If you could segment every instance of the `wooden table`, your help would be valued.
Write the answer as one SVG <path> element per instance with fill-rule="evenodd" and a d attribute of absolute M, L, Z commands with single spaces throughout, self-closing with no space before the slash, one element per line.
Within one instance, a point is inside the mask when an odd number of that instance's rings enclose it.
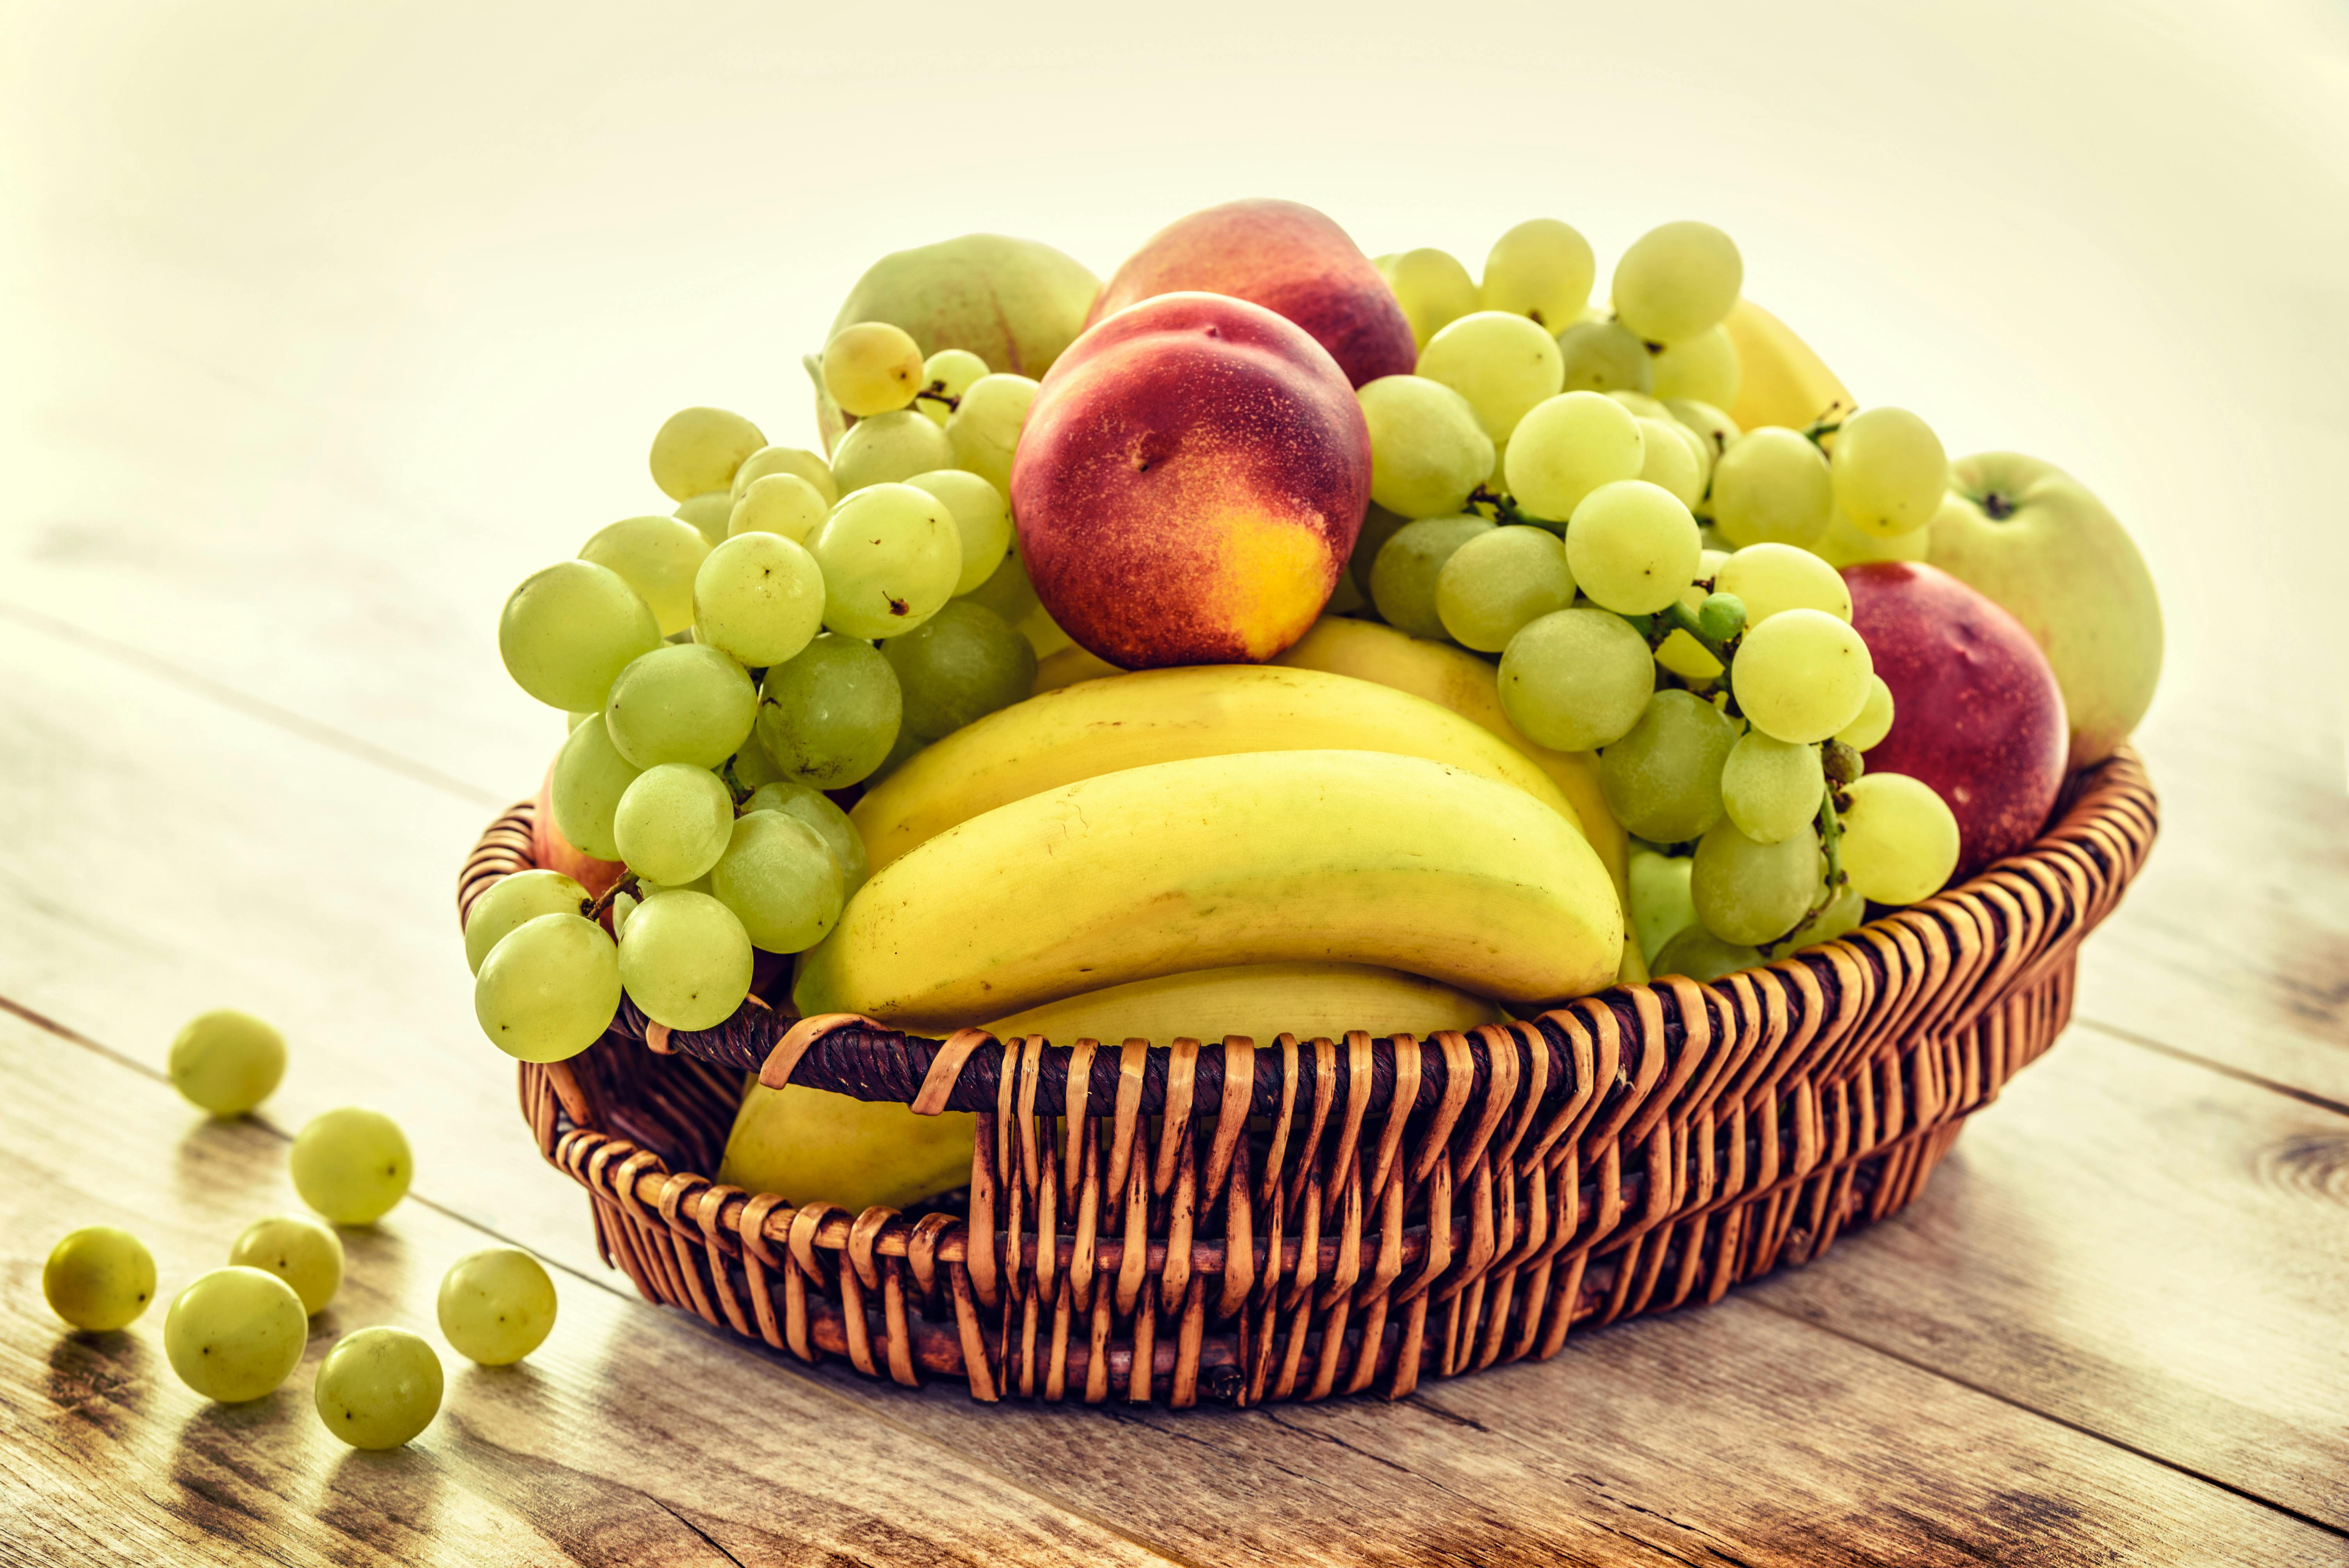
<path fill-rule="evenodd" d="M 510 1065 L 478 1037 L 450 904 L 453 869 L 484 821 L 535 779 L 560 727 L 502 681 L 491 633 L 505 589 L 606 520 L 648 505 L 638 453 L 669 407 L 715 400 L 806 437 L 796 362 L 871 253 L 979 224 L 1047 234 L 1105 267 L 1156 222 L 1252 182 L 1327 205 L 1376 250 L 1438 240 L 1471 256 L 1525 205 L 1556 68 L 1459 41 L 1493 143 L 1454 167 L 1423 127 L 1368 127 L 1336 172 L 1316 121 L 1404 91 L 1431 61 L 1251 17 L 1262 57 L 1107 29 L 1040 65 L 1014 42 L 921 31 L 868 72 L 871 17 L 801 20 L 777 39 L 748 11 L 657 27 L 615 12 L 553 31 L 502 11 L 28 13 L 7 93 L 0 442 L 0 1563 L 2349 1563 L 2349 854 L 2331 614 L 2298 624 L 2311 583 L 2338 593 L 2317 501 L 2337 510 L 2338 394 L 2308 348 L 2349 315 L 2294 270 L 2349 230 L 2323 160 L 2349 141 L 2317 49 L 2277 20 L 2095 22 L 2043 13 L 1858 23 L 1826 43 L 1742 31 L 1730 6 L 1675 42 L 1684 70 L 1575 77 L 1588 124 L 1658 126 L 1557 204 L 1610 251 L 1682 208 L 1723 214 L 1749 246 L 1751 288 L 1817 339 L 1865 397 L 1896 387 L 1967 449 L 2013 441 L 2074 463 L 2139 530 L 2170 600 L 2173 667 L 2141 746 L 2165 804 L 2165 836 L 2138 887 L 2085 952 L 2075 1026 L 1970 1130 L 1912 1210 L 1719 1305 L 1576 1337 L 1558 1358 L 1371 1399 L 1255 1410 L 976 1407 L 950 1384 L 914 1394 L 767 1355 L 641 1300 L 597 1262 L 578 1190 L 540 1162 L 518 1119 Z M 217 1263 L 245 1221 L 296 1206 L 283 1172 L 289 1131 L 336 1103 L 382 1106 L 418 1147 L 415 1193 L 378 1227 L 347 1233 L 352 1274 L 287 1387 L 250 1407 L 207 1406 L 167 1372 L 159 1310 L 119 1336 L 64 1334 L 39 1296 L 41 1257 L 67 1228 L 119 1222 L 153 1247 L 165 1295 Z M 554 1337 L 517 1368 L 450 1367 L 443 1414 L 406 1450 L 346 1452 L 309 1413 L 310 1376 L 336 1335 L 381 1321 L 432 1332 L 430 1294 L 450 1260 L 494 1241 L 538 1251 L 563 1295 Z M 224 1003 L 278 1019 L 295 1063 L 263 1116 L 212 1124 L 173 1096 L 160 1068 L 179 1022 Z M 1253 142 L 1195 113 L 1209 61 L 1219 106 L 1274 103 Z M 928 119 L 974 82 L 993 106 L 968 147 Z M 1953 188 L 2000 177 L 2002 222 L 1956 226 Z M 1055 111 L 1102 128 L 1050 159 L 1036 144 Z M 1627 22 L 1588 36 L 1597 57 L 1643 57 Z M 851 136 L 855 109 L 885 90 L 911 102 Z"/>

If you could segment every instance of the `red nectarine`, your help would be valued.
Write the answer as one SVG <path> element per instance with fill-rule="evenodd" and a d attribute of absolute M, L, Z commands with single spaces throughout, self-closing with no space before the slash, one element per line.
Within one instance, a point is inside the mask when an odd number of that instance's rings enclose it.
<path fill-rule="evenodd" d="M 2064 780 L 2070 732 L 2062 693 L 2045 656 L 2023 625 L 2000 605 L 1950 574 L 1922 562 L 1885 562 L 1851 566 L 1842 573 L 1852 596 L 1853 620 L 1894 700 L 1893 727 L 1865 757 L 1868 770 L 1913 775 L 1935 789 L 1957 818 L 1962 845 L 1956 877 L 1961 880 L 2030 844 L 2045 824 Z"/>
<path fill-rule="evenodd" d="M 1306 332 L 1259 305 L 1216 294 L 1184 293 L 1153 298 L 1093 325 L 1062 355 L 1035 397 L 1013 459 L 1010 489 L 1022 559 L 1042 606 L 1074 642 L 1122 668 L 1268 660 L 1296 641 L 1313 624 L 1347 562 L 1367 507 L 1371 467 L 1368 428 L 1358 400 L 1334 360 Z"/>
<path fill-rule="evenodd" d="M 1201 291 L 1243 299 L 1265 307 L 1302 327 L 1335 359 L 1353 387 L 1415 369 L 1418 351 L 1409 323 L 1389 285 L 1339 224 L 1312 208 L 1285 201 L 1247 199 L 1197 211 L 1160 231 L 1119 268 L 1092 304 L 1088 325 L 1141 300 L 1175 291 Z"/>

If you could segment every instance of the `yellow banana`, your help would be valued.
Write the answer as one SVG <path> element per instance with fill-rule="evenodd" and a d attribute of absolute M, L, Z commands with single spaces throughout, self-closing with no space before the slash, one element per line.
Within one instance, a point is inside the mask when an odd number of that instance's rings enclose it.
<path fill-rule="evenodd" d="M 1180 1036 L 1213 1042 L 1235 1034 L 1268 1045 L 1285 1031 L 1305 1040 L 1361 1029 L 1378 1036 L 1406 1031 L 1423 1037 L 1443 1029 L 1463 1030 L 1505 1019 L 1494 1005 L 1437 982 L 1371 965 L 1341 963 L 1296 963 L 1240 965 L 1184 973 L 1126 984 L 1046 1003 L 986 1026 L 1000 1038 L 1040 1035 L 1061 1046 L 1089 1037 L 1113 1046 L 1137 1037 L 1163 1045 Z"/>
<path fill-rule="evenodd" d="M 1194 758 L 1103 774 L 1011 801 L 937 835 L 876 872 L 850 903 L 834 932 L 802 956 L 793 998 L 802 1014 L 858 1011 L 897 1025 L 940 1029 L 1011 1014 L 1084 991 L 1191 970 L 1246 963 L 1357 961 L 1405 971 L 1508 1002 L 1545 1001 L 1590 991 L 1615 978 L 1624 940 L 1620 908 L 1597 855 L 1565 817 L 1519 788 L 1422 758 L 1347 750 L 1289 750 Z"/>
<path fill-rule="evenodd" d="M 876 872 L 936 834 L 1009 802 L 1103 773 L 1182 758 L 1247 752 L 1348 749 L 1388 751 L 1441 761 L 1523 789 L 1581 829 L 1576 808 L 1545 773 L 1479 727 L 1431 701 L 1381 686 L 1308 669 L 1234 665 L 1166 668 L 1080 683 L 994 713 L 923 748 L 862 799 L 852 812 Z"/>
<path fill-rule="evenodd" d="M 1813 350 L 1778 319 L 1748 300 L 1741 299 L 1723 323 L 1738 354 L 1742 377 L 1735 407 L 1725 410 L 1744 431 L 1768 424 L 1803 429 L 1835 407 L 1847 413 L 1857 407 L 1849 392 Z"/>
<path fill-rule="evenodd" d="M 718 1180 L 752 1193 L 775 1192 L 802 1206 L 813 1202 L 833 1202 L 857 1212 L 874 1204 L 895 1208 L 968 1181 L 975 1119 L 966 1112 L 917 1117 L 905 1104 L 869 1102 L 797 1085 L 771 1090 L 752 1078 L 748 1085 L 719 1166 Z"/>
<path fill-rule="evenodd" d="M 1462 648 L 1413 636 L 1383 624 L 1327 616 L 1275 662 L 1293 667 L 1337 674 L 1406 692 L 1447 708 L 1502 740 L 1541 769 L 1573 806 L 1578 820 L 1621 896 L 1625 891 L 1626 835 L 1606 805 L 1594 754 L 1558 752 L 1535 744 L 1516 730 L 1500 706 L 1495 666 Z"/>

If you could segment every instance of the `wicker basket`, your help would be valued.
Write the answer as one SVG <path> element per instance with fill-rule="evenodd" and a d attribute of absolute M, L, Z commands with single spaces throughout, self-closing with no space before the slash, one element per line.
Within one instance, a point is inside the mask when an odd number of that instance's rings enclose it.
<path fill-rule="evenodd" d="M 965 1379 L 973 1397 L 1254 1402 L 1371 1390 L 1400 1398 L 1422 1379 L 1557 1352 L 1571 1328 L 1719 1298 L 1733 1284 L 1819 1255 L 1841 1232 L 1885 1217 L 1913 1199 L 1971 1113 L 2052 1043 L 2069 1018 L 2078 941 L 2113 908 L 2156 836 L 2156 803 L 2137 759 L 2125 752 L 2078 779 L 2047 836 L 1972 881 L 1794 958 L 1703 985 L 1675 978 L 1608 991 L 1512 1026 L 1414 1037 L 1058 1045 L 965 1030 L 940 1043 L 842 1015 L 790 1022 L 755 1000 L 716 1030 L 672 1035 L 626 1005 L 610 1035 L 571 1062 L 521 1068 L 522 1109 L 543 1153 L 587 1190 L 602 1253 L 645 1294 L 811 1361 L 828 1354 L 910 1386 L 930 1374 Z M 864 1099 L 980 1113 L 968 1201 L 919 1215 L 790 1203 L 711 1181 L 747 1071 Z M 522 805 L 492 825 L 463 869 L 460 915 L 492 881 L 532 864 L 533 807 Z"/>

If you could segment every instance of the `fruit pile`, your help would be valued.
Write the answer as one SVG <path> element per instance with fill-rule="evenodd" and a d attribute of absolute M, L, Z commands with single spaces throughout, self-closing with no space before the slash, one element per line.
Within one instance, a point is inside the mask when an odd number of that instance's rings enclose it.
<path fill-rule="evenodd" d="M 299 1197 L 320 1217 L 280 1216 L 255 1220 L 230 1245 L 226 1265 L 200 1275 L 174 1295 L 164 1326 L 164 1348 L 175 1375 L 200 1397 L 227 1404 L 259 1400 L 284 1384 L 303 1359 L 314 1318 L 334 1302 L 343 1284 L 346 1254 L 336 1226 L 371 1226 L 398 1204 L 409 1189 L 412 1161 L 406 1138 L 391 1119 L 368 1109 L 341 1108 L 313 1118 L 292 1141 L 287 1170 Z M 360 1326 L 336 1339 L 317 1367 L 311 1399 L 321 1423 L 340 1440 L 363 1449 L 396 1449 L 420 1434 L 439 1411 L 444 1386 L 439 1356 L 423 1337 L 395 1326 Z M 436 1308 L 443 1338 L 461 1355 L 484 1366 L 507 1366 L 536 1350 L 553 1326 L 557 1306 L 553 1284 L 536 1258 L 516 1249 L 495 1246 L 460 1257 L 442 1276 Z M 192 1018 L 170 1047 L 169 1076 L 185 1099 L 217 1119 L 237 1119 L 256 1109 L 276 1088 L 287 1060 L 285 1038 L 265 1020 L 221 1008 Z M 102 1334 L 123 1330 L 143 1315 L 155 1295 L 159 1276 L 151 1252 L 136 1236 L 116 1226 L 77 1229 L 56 1243 L 43 1269 L 43 1295 L 57 1315 L 77 1331 Z"/>
<path fill-rule="evenodd" d="M 707 1029 L 746 1003 L 867 1015 L 906 1028 L 1096 1037 L 1459 1026 L 1656 973 L 1707 978 L 1837 936 L 2030 841 L 2066 772 L 2110 752 L 2149 701 L 2161 636 L 2149 580 L 2118 524 L 2057 470 L 2005 456 L 1951 464 L 1927 422 L 1898 407 L 1858 407 L 1793 335 L 1744 301 L 1738 248 L 1710 224 L 1668 222 L 1625 250 L 1599 304 L 1592 248 L 1568 224 L 1537 219 L 1502 235 L 1478 280 L 1440 250 L 1368 259 L 1321 213 L 1257 201 L 1194 213 L 1154 236 L 1104 284 L 1048 246 L 978 235 L 884 259 L 855 287 L 812 372 L 823 451 L 776 445 L 738 414 L 688 408 L 654 437 L 650 469 L 675 511 L 619 521 L 515 590 L 499 625 L 503 661 L 523 690 L 572 717 L 544 795 L 543 870 L 504 880 L 478 902 L 466 936 L 482 1028 L 524 1060 L 560 1060 L 600 1038 L 625 995 L 658 1026 Z"/>

